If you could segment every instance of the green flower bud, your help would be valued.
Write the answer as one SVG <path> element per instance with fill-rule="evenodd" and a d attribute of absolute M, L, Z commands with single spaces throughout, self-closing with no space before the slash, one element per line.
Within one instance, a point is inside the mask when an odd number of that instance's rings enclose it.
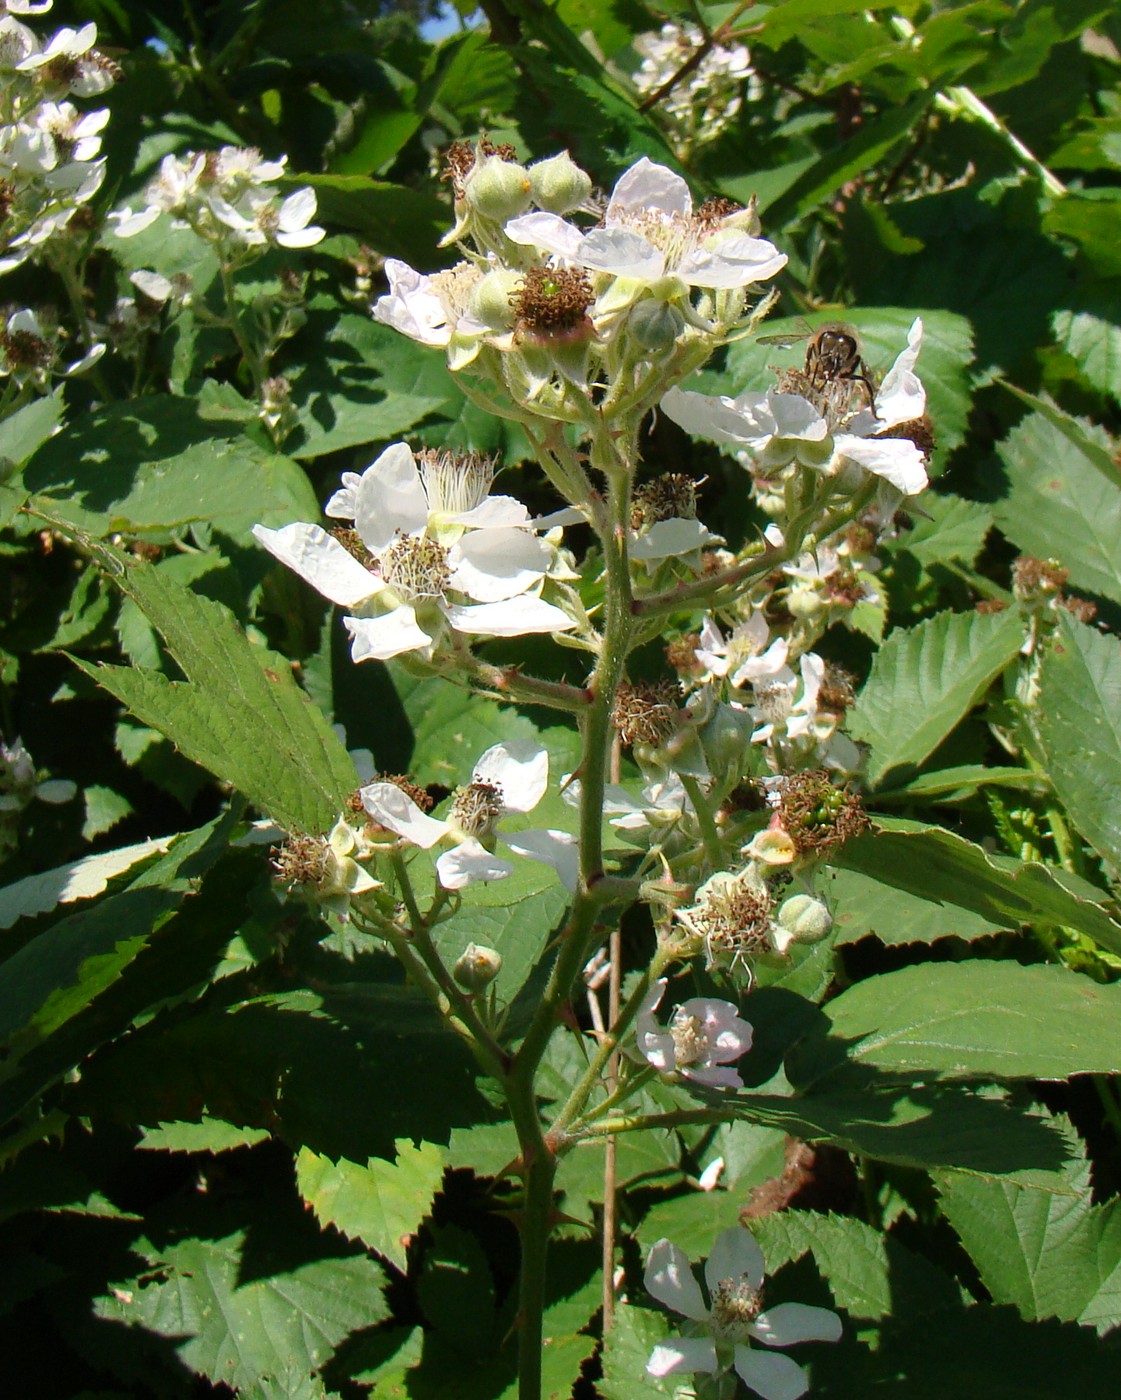
<path fill-rule="evenodd" d="M 819 593 L 812 587 L 800 586 L 791 590 L 786 601 L 787 609 L 794 618 L 805 621 L 813 621 L 819 618 L 826 610 L 825 602 Z"/>
<path fill-rule="evenodd" d="M 467 992 L 475 994 L 483 992 L 498 976 L 502 966 L 502 959 L 498 951 L 471 942 L 453 966 L 453 976 L 457 984 Z"/>
<path fill-rule="evenodd" d="M 670 350 L 685 327 L 683 314 L 675 307 L 663 302 L 648 298 L 639 302 L 632 308 L 628 322 L 628 330 L 632 338 L 643 351 L 658 353 Z"/>
<path fill-rule="evenodd" d="M 467 202 L 483 217 L 502 223 L 528 210 L 531 200 L 528 172 L 520 164 L 504 160 L 498 156 L 487 156 L 475 169 L 466 182 L 464 191 Z"/>
<path fill-rule="evenodd" d="M 798 894 L 786 899 L 777 911 L 777 924 L 790 935 L 790 941 L 806 944 L 817 943 L 826 937 L 834 921 L 824 903 L 808 895 Z"/>
<path fill-rule="evenodd" d="M 573 161 L 566 151 L 553 157 L 539 161 L 529 167 L 528 173 L 533 201 L 541 210 L 563 215 L 578 209 L 589 197 L 592 187 L 591 177 Z"/>
<path fill-rule="evenodd" d="M 470 303 L 471 314 L 491 330 L 498 331 L 512 329 L 516 319 L 516 312 L 511 300 L 521 283 L 522 274 L 513 269 L 497 269 L 486 274 L 473 290 Z"/>

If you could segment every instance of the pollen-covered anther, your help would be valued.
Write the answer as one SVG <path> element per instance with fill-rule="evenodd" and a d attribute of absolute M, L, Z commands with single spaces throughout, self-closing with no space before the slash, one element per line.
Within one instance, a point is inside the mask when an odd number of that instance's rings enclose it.
<path fill-rule="evenodd" d="M 632 528 L 637 529 L 673 518 L 693 519 L 697 518 L 697 485 L 693 478 L 683 473 L 665 473 L 635 488 L 633 497 L 631 521 Z"/>
<path fill-rule="evenodd" d="M 665 647 L 666 660 L 670 667 L 683 677 L 691 677 L 701 674 L 704 669 L 696 656 L 696 650 L 701 644 L 700 633 L 689 633 L 671 641 Z"/>
<path fill-rule="evenodd" d="M 324 880 L 330 867 L 330 847 L 326 838 L 303 835 L 290 835 L 270 852 L 272 866 L 279 879 L 290 885 L 317 886 Z"/>
<path fill-rule="evenodd" d="M 704 938 L 710 957 L 749 955 L 769 948 L 773 901 L 765 886 L 752 884 L 737 878 L 709 882 L 705 888 L 702 898 L 692 912 L 692 922 Z"/>
<path fill-rule="evenodd" d="M 684 1007 L 678 1007 L 674 1013 L 669 1026 L 669 1032 L 673 1040 L 675 1064 L 679 1066 L 691 1065 L 707 1059 L 709 1054 L 710 1041 L 703 1022 L 700 1018 L 685 1011 Z"/>
<path fill-rule="evenodd" d="M 495 459 L 474 451 L 465 453 L 427 448 L 416 453 L 416 460 L 430 506 L 434 511 L 452 514 L 461 514 L 479 505 L 488 495 L 495 473 Z"/>
<path fill-rule="evenodd" d="M 666 680 L 650 683 L 620 683 L 616 693 L 611 719 L 624 744 L 632 746 L 637 744 L 656 747 L 672 737 L 680 727 L 680 687 L 677 681 Z"/>
<path fill-rule="evenodd" d="M 372 570 L 375 563 L 374 559 L 355 527 L 333 526 L 328 532 L 349 554 L 365 567 Z"/>
<path fill-rule="evenodd" d="M 457 316 L 465 314 L 470 304 L 472 292 L 484 275 L 479 268 L 466 262 L 461 262 L 450 268 L 433 274 L 428 278 L 432 292 L 454 311 Z"/>
<path fill-rule="evenodd" d="M 496 824 L 506 812 L 502 790 L 499 785 L 483 782 L 474 782 L 457 792 L 453 802 L 450 818 L 451 824 L 467 836 L 478 838 L 490 835 Z"/>
<path fill-rule="evenodd" d="M 731 217 L 744 211 L 744 206 L 730 199 L 723 197 L 713 197 L 704 201 L 696 210 L 693 217 L 699 227 L 715 231 L 725 226 Z"/>
<path fill-rule="evenodd" d="M 841 565 L 832 571 L 825 580 L 824 593 L 825 598 L 829 603 L 850 607 L 854 607 L 864 596 L 864 591 L 856 572 L 851 566 Z"/>
<path fill-rule="evenodd" d="M 828 773 L 822 769 L 812 769 L 791 775 L 784 780 L 779 791 L 778 810 L 782 825 L 800 856 L 820 853 L 839 845 L 868 828 L 869 820 L 859 796 L 851 790 L 834 786 Z"/>
<path fill-rule="evenodd" d="M 429 537 L 405 535 L 400 531 L 381 558 L 381 575 L 385 583 L 408 599 L 439 598 L 449 584 L 451 576 L 447 549 Z"/>
<path fill-rule="evenodd" d="M 763 1310 L 763 1296 L 761 1290 L 752 1287 L 745 1276 L 720 1280 L 712 1292 L 712 1324 L 714 1333 L 718 1339 L 737 1344 L 749 1342 L 752 1335 L 750 1329 Z"/>
<path fill-rule="evenodd" d="M 590 282 L 582 270 L 571 268 L 548 268 L 536 267 L 526 270 L 519 287 L 511 298 L 511 307 L 517 318 L 518 329 L 522 335 L 531 339 L 551 340 L 581 337 L 593 333 L 587 313 L 595 298 Z"/>

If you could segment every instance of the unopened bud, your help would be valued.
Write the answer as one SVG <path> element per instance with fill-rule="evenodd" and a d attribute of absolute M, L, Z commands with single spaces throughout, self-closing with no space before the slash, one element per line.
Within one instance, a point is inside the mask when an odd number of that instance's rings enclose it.
<path fill-rule="evenodd" d="M 797 894 L 784 901 L 777 912 L 777 924 L 790 934 L 791 941 L 807 944 L 817 943 L 827 935 L 832 925 L 832 917 L 823 902 L 806 894 Z"/>
<path fill-rule="evenodd" d="M 487 156 L 466 181 L 465 196 L 469 204 L 482 216 L 502 223 L 526 211 L 531 203 L 530 183 L 526 170 L 519 164 L 505 160 L 498 156 Z"/>
<path fill-rule="evenodd" d="M 517 319 L 512 300 L 522 282 L 522 274 L 514 269 L 501 268 L 487 273 L 475 287 L 472 293 L 470 307 L 472 314 L 491 331 L 510 330 Z"/>
<path fill-rule="evenodd" d="M 453 976 L 457 984 L 464 990 L 471 993 L 482 993 L 498 976 L 502 966 L 502 959 L 498 951 L 471 942 L 453 966 Z"/>
<path fill-rule="evenodd" d="M 628 323 L 628 330 L 632 338 L 643 350 L 654 353 L 664 352 L 672 347 L 684 328 L 684 317 L 678 309 L 663 301 L 647 298 L 637 303 L 631 311 Z"/>
<path fill-rule="evenodd" d="M 578 209 L 589 197 L 592 187 L 591 177 L 573 161 L 566 151 L 556 156 L 539 161 L 529 167 L 528 173 L 533 201 L 544 211 L 563 215 Z"/>
<path fill-rule="evenodd" d="M 820 618 L 826 609 L 824 600 L 815 588 L 804 586 L 791 589 L 786 601 L 787 610 L 795 619 L 812 622 Z"/>

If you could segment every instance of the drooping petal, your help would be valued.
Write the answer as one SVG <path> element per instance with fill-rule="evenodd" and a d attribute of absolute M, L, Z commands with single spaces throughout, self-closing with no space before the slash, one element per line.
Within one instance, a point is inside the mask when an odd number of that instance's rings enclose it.
<path fill-rule="evenodd" d="M 688 185 L 682 177 L 667 167 L 642 157 L 619 178 L 613 189 L 606 216 L 608 225 L 628 211 L 656 210 L 669 214 L 689 215 L 692 210 L 692 200 Z"/>
<path fill-rule="evenodd" d="M 317 525 L 297 522 L 275 530 L 259 525 L 253 527 L 253 535 L 269 552 L 333 602 L 342 606 L 353 607 L 381 591 L 383 584 L 351 555 L 339 542 Z"/>
<path fill-rule="evenodd" d="M 505 234 L 514 242 L 524 246 L 536 247 L 566 262 L 578 262 L 584 236 L 579 229 L 557 215 L 544 212 L 535 212 L 509 220 L 504 227 Z"/>
<path fill-rule="evenodd" d="M 640 561 L 652 562 L 691 553 L 696 550 L 721 542 L 721 537 L 713 535 L 700 520 L 679 517 L 655 522 L 633 542 L 630 548 L 631 557 Z"/>
<path fill-rule="evenodd" d="M 698 1065 L 696 1066 L 681 1066 L 680 1071 L 683 1077 L 712 1088 L 725 1089 L 739 1089 L 744 1087 L 744 1082 L 737 1070 L 725 1065 Z"/>
<path fill-rule="evenodd" d="M 433 638 L 418 625 L 414 609 L 408 605 L 402 605 L 388 614 L 374 618 L 362 618 L 345 616 L 343 620 L 352 638 L 351 656 L 356 663 L 369 659 L 386 660 L 410 651 L 424 649 L 431 645 Z"/>
<path fill-rule="evenodd" d="M 521 595 L 507 600 L 470 606 L 448 605 L 444 610 L 451 626 L 460 632 L 495 636 L 515 636 L 533 633 L 550 633 L 569 630 L 576 625 L 575 620 L 560 609 L 532 595 Z"/>
<path fill-rule="evenodd" d="M 652 1247 L 646 1266 L 644 1280 L 647 1291 L 664 1305 L 694 1321 L 705 1321 L 709 1315 L 698 1283 L 691 1270 L 688 1258 L 680 1248 L 664 1237 Z"/>
<path fill-rule="evenodd" d="M 387 448 L 362 474 L 355 493 L 356 501 L 355 526 L 365 545 L 375 554 L 383 552 L 399 532 L 418 535 L 428 523 L 428 501 L 412 450 L 404 443 L 396 443 Z"/>
<path fill-rule="evenodd" d="M 654 1347 L 646 1366 L 647 1374 L 658 1378 L 673 1374 L 692 1373 L 716 1373 L 719 1368 L 715 1343 L 711 1337 L 695 1338 L 676 1337 Z"/>
<path fill-rule="evenodd" d="M 365 811 L 384 827 L 424 849 L 429 849 L 447 833 L 447 823 L 435 820 L 424 813 L 397 784 L 380 782 L 361 788 L 359 794 Z"/>
<path fill-rule="evenodd" d="M 390 283 L 390 293 L 379 298 L 374 307 L 374 317 L 420 343 L 435 346 L 445 346 L 450 342 L 452 332 L 443 303 L 432 289 L 431 280 L 400 260 L 388 259 L 384 267 Z"/>
<path fill-rule="evenodd" d="M 549 759 L 547 750 L 532 740 L 521 739 L 493 746 L 485 752 L 474 766 L 472 781 L 491 785 L 500 788 L 504 807 L 510 811 L 527 812 L 537 805 L 548 786 Z"/>
<path fill-rule="evenodd" d="M 742 394 L 734 400 L 727 396 L 712 396 L 671 387 L 662 398 L 660 406 L 665 415 L 693 436 L 705 437 L 715 442 L 744 446 L 764 446 L 774 434 L 775 423 L 763 393 Z"/>
<path fill-rule="evenodd" d="M 511 851 L 538 861 L 551 867 L 567 890 L 575 891 L 578 882 L 579 864 L 579 847 L 576 838 L 569 833 L 553 829 L 519 831 L 512 834 L 503 833 L 503 839 Z"/>
<path fill-rule="evenodd" d="M 761 1313 L 750 1328 L 751 1335 L 768 1346 L 784 1347 L 807 1341 L 837 1342 L 842 1334 L 842 1323 L 837 1314 L 828 1309 L 797 1303 L 782 1303 Z"/>
<path fill-rule="evenodd" d="M 711 1293 L 722 1280 L 746 1277 L 751 1288 L 760 1289 L 764 1276 L 764 1256 L 753 1235 L 744 1227 L 736 1226 L 722 1232 L 715 1241 L 705 1266 L 705 1277 Z"/>
<path fill-rule="evenodd" d="M 922 451 L 909 439 L 901 438 L 876 439 L 859 437 L 848 434 L 838 434 L 834 440 L 836 454 L 843 459 L 853 462 L 890 483 L 905 496 L 917 495 L 929 484 Z"/>
<path fill-rule="evenodd" d="M 706 248 L 698 248 L 686 254 L 674 270 L 676 274 L 693 286 L 718 289 L 742 287 L 774 277 L 787 263 L 787 255 L 780 253 L 769 241 L 740 234 L 719 239 Z"/>
<path fill-rule="evenodd" d="M 448 560 L 452 568 L 451 586 L 481 602 L 501 601 L 523 593 L 547 573 L 551 558 L 550 549 L 538 538 L 525 529 L 485 528 L 468 531 L 451 549 Z"/>
<path fill-rule="evenodd" d="M 809 1380 L 806 1371 L 790 1358 L 780 1354 L 755 1350 L 744 1346 L 736 1346 L 734 1356 L 734 1368 L 743 1382 L 765 1400 L 798 1400 L 809 1390 Z"/>
<path fill-rule="evenodd" d="M 341 476 L 342 486 L 331 495 L 323 511 L 329 518 L 348 519 L 353 521 L 358 509 L 358 489 L 361 483 L 361 475 L 354 472 L 343 472 Z"/>
<path fill-rule="evenodd" d="M 462 842 L 451 850 L 442 854 L 436 861 L 437 874 L 441 885 L 446 889 L 457 890 L 476 882 L 505 878 L 513 873 L 514 867 L 504 860 L 488 851 L 477 841 L 472 838 Z"/>
<path fill-rule="evenodd" d="M 917 317 L 909 329 L 907 346 L 896 359 L 875 396 L 876 413 L 881 424 L 893 425 L 921 417 L 926 407 L 925 389 L 914 371 L 923 338 L 923 322 Z"/>

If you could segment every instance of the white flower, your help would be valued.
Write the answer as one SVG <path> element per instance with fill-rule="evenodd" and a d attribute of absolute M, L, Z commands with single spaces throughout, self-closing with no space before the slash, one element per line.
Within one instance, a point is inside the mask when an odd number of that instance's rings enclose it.
<path fill-rule="evenodd" d="M 35 799 L 54 806 L 69 801 L 77 794 L 76 784 L 70 780 L 56 779 L 39 780 L 37 771 L 30 755 L 20 739 L 16 738 L 10 746 L 0 740 L 0 812 L 19 812 Z"/>
<path fill-rule="evenodd" d="M 779 635 L 769 646 L 769 627 L 762 612 L 753 610 L 745 621 L 736 625 L 726 640 L 713 618 L 706 616 L 694 654 L 709 676 L 726 677 L 732 686 L 739 687 L 747 683 L 793 681 L 794 677 L 787 664 L 788 641 Z"/>
<path fill-rule="evenodd" d="M 645 287 L 675 278 L 683 295 L 689 286 L 716 289 L 742 288 L 774 277 L 788 260 L 768 242 L 738 231 L 735 215 L 711 218 L 703 212 L 694 213 L 687 183 L 676 173 L 643 157 L 618 179 L 608 203 L 603 224 L 587 233 L 559 216 L 542 211 L 524 215 L 507 222 L 504 232 L 516 243 L 536 247 L 563 261 L 627 280 L 615 302 L 624 306 Z"/>
<path fill-rule="evenodd" d="M 771 389 L 765 392 L 747 391 L 734 398 L 727 396 L 712 396 L 681 389 L 674 386 L 663 396 L 660 406 L 668 417 L 692 435 L 703 437 L 718 443 L 747 448 L 761 460 L 761 467 L 774 468 L 796 460 L 811 466 L 822 466 L 829 458 L 829 424 L 814 405 L 800 395 Z"/>
<path fill-rule="evenodd" d="M 925 389 L 914 371 L 923 336 L 923 323 L 917 317 L 909 329 L 907 347 L 900 353 L 875 395 L 873 407 L 861 409 L 846 422 L 842 431 L 834 435 L 834 448 L 837 461 L 842 464 L 851 462 L 887 481 L 906 497 L 916 495 L 928 485 L 924 454 L 909 438 L 878 437 L 882 432 L 923 417 L 926 406 Z"/>
<path fill-rule="evenodd" d="M 736 1089 L 744 1087 L 740 1075 L 728 1065 L 744 1054 L 752 1044 L 752 1026 L 739 1017 L 737 1009 L 732 1003 L 710 998 L 692 998 L 675 1008 L 667 1030 L 653 1017 L 668 984 L 664 977 L 653 984 L 636 1017 L 636 1037 L 638 1048 L 645 1059 L 662 1073 L 673 1073 L 711 1087 Z"/>
<path fill-rule="evenodd" d="M 296 523 L 274 530 L 255 525 L 253 534 L 270 552 L 335 603 L 355 610 L 375 603 L 378 616 L 351 615 L 343 619 L 353 639 L 353 660 L 389 659 L 408 651 L 430 649 L 444 620 L 456 631 L 498 637 L 567 630 L 576 624 L 566 613 L 529 591 L 544 579 L 552 560 L 552 550 L 533 534 L 526 509 L 510 497 L 490 497 L 485 493 L 466 511 L 445 510 L 454 493 L 448 469 L 422 459 L 423 471 L 407 444 L 392 444 L 363 474 L 344 473 L 343 486 L 327 503 L 328 516 L 353 519 L 358 547 L 368 555 L 369 565 L 316 524 Z M 449 591 L 466 595 L 475 602 L 467 606 L 451 601 Z"/>
<path fill-rule="evenodd" d="M 751 711 L 752 719 L 761 726 L 752 733 L 752 742 L 768 742 L 778 733 L 785 740 L 798 740 L 808 736 L 816 737 L 816 723 L 818 716 L 818 698 L 824 674 L 824 661 L 812 651 L 799 658 L 799 677 L 788 671 L 753 683 L 754 704 Z M 829 723 L 826 739 L 836 726 L 835 718 Z M 801 693 L 797 695 L 799 678 L 801 683 Z"/>
<path fill-rule="evenodd" d="M 752 1340 L 768 1348 L 784 1347 L 807 1341 L 838 1342 L 842 1331 L 839 1316 L 827 1309 L 796 1303 L 784 1303 L 763 1312 L 761 1290 L 764 1277 L 764 1259 L 756 1240 L 745 1228 L 734 1227 L 719 1234 L 703 1270 L 711 1304 L 708 1308 L 684 1252 L 667 1239 L 660 1239 L 651 1250 L 645 1273 L 646 1288 L 658 1301 L 695 1323 L 699 1335 L 675 1338 L 655 1347 L 646 1366 L 649 1374 L 658 1378 L 681 1373 L 722 1374 L 732 1368 L 747 1386 L 765 1400 L 798 1400 L 810 1387 L 805 1371 L 789 1358 L 751 1347 Z"/>
<path fill-rule="evenodd" d="M 372 848 L 341 817 L 326 838 L 299 836 L 287 838 L 275 851 L 273 864 L 281 884 L 289 891 L 298 890 L 304 898 L 332 913 L 344 921 L 348 920 L 351 899 L 381 887 L 381 883 L 357 862 L 372 855 Z"/>
<path fill-rule="evenodd" d="M 385 268 L 391 291 L 376 302 L 373 313 L 375 318 L 422 344 L 440 347 L 448 346 L 452 333 L 448 310 L 435 288 L 431 277 L 419 273 L 402 260 L 386 259 Z"/>
<path fill-rule="evenodd" d="M 366 812 L 382 826 L 425 850 L 447 839 L 455 844 L 436 859 L 436 872 L 443 888 L 458 890 L 475 881 L 506 878 L 515 867 L 492 852 L 497 825 L 506 814 L 531 812 L 548 788 L 548 752 L 531 741 L 514 741 L 487 749 L 474 767 L 471 783 L 456 794 L 447 820 L 429 818 L 401 788 L 391 783 L 375 783 L 359 790 Z M 517 854 L 524 854 L 552 866 L 569 889 L 576 884 L 576 846 L 572 837 L 560 831 L 528 831 L 505 835 L 506 845 Z"/>

